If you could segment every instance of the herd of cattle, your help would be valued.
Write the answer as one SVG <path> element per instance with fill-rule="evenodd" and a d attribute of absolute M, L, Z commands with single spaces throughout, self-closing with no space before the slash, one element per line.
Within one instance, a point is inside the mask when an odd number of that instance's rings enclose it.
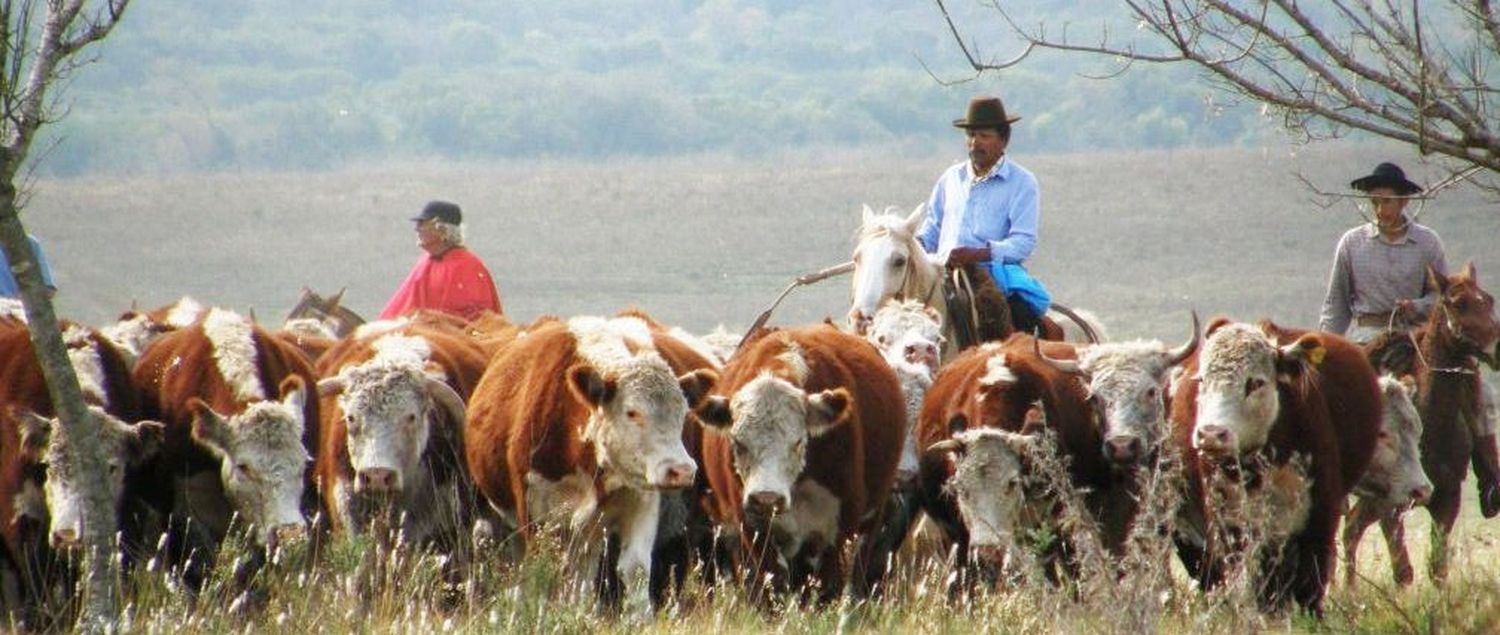
<path fill-rule="evenodd" d="M 1432 575 L 1447 574 L 1445 538 L 1457 516 L 1479 405 L 1479 361 L 1493 362 L 1500 331 L 1492 302 L 1471 267 L 1451 277 L 1432 276 L 1441 298 L 1425 328 L 1380 339 L 1368 350 L 1335 335 L 1216 318 L 1174 348 L 1155 341 L 1072 343 L 1015 335 L 943 358 L 942 315 L 916 299 L 889 298 L 855 333 L 828 323 L 796 328 L 759 328 L 742 343 L 692 335 L 633 310 L 613 317 L 542 318 L 520 326 L 494 314 L 469 322 L 427 313 L 359 326 L 297 319 L 274 331 L 228 310 L 183 301 L 97 329 L 64 323 L 65 343 L 109 459 L 108 482 L 126 563 L 155 548 L 190 589 L 198 587 L 233 527 L 245 527 L 262 551 L 292 541 L 387 530 L 401 542 L 460 553 L 486 533 L 525 546 L 541 532 L 562 532 L 590 546 L 576 555 L 596 563 L 600 594 L 636 614 L 647 614 L 695 564 L 742 581 L 754 596 L 794 593 L 825 600 L 846 592 L 862 597 L 879 592 L 907 535 L 923 514 L 949 545 L 957 594 L 976 580 L 995 581 L 1032 530 L 1056 521 L 1054 504 L 1028 485 L 1028 474 L 1043 457 L 1060 458 L 1104 548 L 1120 551 L 1139 511 L 1135 476 L 1172 452 L 1185 475 L 1173 535 L 1183 565 L 1207 589 L 1225 578 L 1235 546 L 1222 529 L 1225 482 L 1247 491 L 1279 487 L 1273 547 L 1257 587 L 1263 602 L 1318 610 L 1335 563 L 1336 534 L 1350 495 L 1357 501 L 1344 529 L 1350 577 L 1359 533 L 1374 521 L 1399 538 L 1401 512 L 1424 503 L 1435 518 Z M 0 317 L 0 581 L 11 620 L 47 602 L 83 532 L 78 475 L 67 472 L 67 448 L 21 318 Z M 1403 583 L 1413 577 L 1400 540 L 1392 540 L 1393 560 Z"/>

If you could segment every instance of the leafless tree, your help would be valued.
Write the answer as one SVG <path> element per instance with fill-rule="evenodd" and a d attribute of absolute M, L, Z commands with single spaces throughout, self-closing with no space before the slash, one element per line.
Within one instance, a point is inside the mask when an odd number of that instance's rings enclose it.
<path fill-rule="evenodd" d="M 64 458 L 74 464 L 73 473 L 103 476 L 107 471 L 98 440 L 98 422 L 90 417 L 60 333 L 54 310 L 18 214 L 24 191 L 16 185 L 39 130 L 62 114 L 55 89 L 89 58 L 80 55 L 91 44 L 106 38 L 126 10 L 129 0 L 0 0 L 0 29 L 5 29 L 0 53 L 0 242 L 20 289 L 32 339 L 70 452 Z M 118 607 L 113 541 L 115 524 L 113 505 L 101 480 L 89 486 L 89 504 L 84 523 L 85 565 L 82 606 L 77 625 L 81 632 L 117 631 Z"/>
<path fill-rule="evenodd" d="M 1455 173 L 1474 173 L 1477 181 L 1492 189 L 1500 188 L 1500 13 L 1494 0 L 1317 0 L 1122 0 L 1108 4 L 1124 12 L 1136 29 L 1123 39 L 1105 23 L 1087 29 L 1085 40 L 1074 37 L 1073 25 L 1023 24 L 998 0 L 984 0 L 1023 44 L 1009 59 L 990 61 L 975 58 L 974 49 L 942 0 L 935 0 L 963 52 L 976 72 L 998 71 L 1020 64 L 1036 49 L 1052 49 L 1101 56 L 1113 65 L 1104 76 L 1119 75 L 1136 62 L 1185 63 L 1201 68 L 1216 87 L 1250 99 L 1283 117 L 1286 128 L 1308 140 L 1333 137 L 1357 129 L 1414 146 L 1424 155 L 1436 155 Z"/>

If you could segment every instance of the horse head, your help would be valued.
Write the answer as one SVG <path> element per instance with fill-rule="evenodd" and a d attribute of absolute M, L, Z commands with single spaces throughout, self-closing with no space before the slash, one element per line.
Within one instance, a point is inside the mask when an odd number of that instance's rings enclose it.
<path fill-rule="evenodd" d="M 1438 298 L 1429 318 L 1429 330 L 1442 343 L 1452 347 L 1452 352 L 1461 355 L 1471 355 L 1493 364 L 1497 344 L 1500 340 L 1500 324 L 1495 313 L 1493 296 L 1479 286 L 1474 265 L 1470 262 L 1462 271 L 1454 275 L 1444 276 L 1429 268 L 1428 273 L 1430 286 L 1437 291 Z"/>
<path fill-rule="evenodd" d="M 941 266 L 929 257 L 915 236 L 926 215 L 925 205 L 918 205 L 907 218 L 890 211 L 878 215 L 868 206 L 864 206 L 862 222 L 853 255 L 855 267 L 852 279 L 851 305 L 848 316 L 851 327 L 863 335 L 879 308 L 890 298 L 917 299 L 928 305 L 936 304 L 937 286 L 941 279 Z"/>

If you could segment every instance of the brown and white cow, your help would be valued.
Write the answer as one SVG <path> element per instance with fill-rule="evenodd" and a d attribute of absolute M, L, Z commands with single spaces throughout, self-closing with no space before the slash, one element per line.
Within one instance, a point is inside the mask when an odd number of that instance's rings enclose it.
<path fill-rule="evenodd" d="M 1421 465 L 1420 442 L 1423 426 L 1413 399 L 1416 393 L 1415 381 L 1408 375 L 1399 380 L 1390 375 L 1381 375 L 1380 380 L 1383 409 L 1382 426 L 1370 464 L 1352 492 L 1357 500 L 1345 517 L 1342 537 L 1346 583 L 1353 585 L 1358 578 L 1357 563 L 1360 538 L 1371 523 L 1379 521 L 1388 546 L 1395 582 L 1404 586 L 1413 582 L 1413 570 L 1404 548 L 1404 525 L 1400 516 L 1413 506 L 1424 504 L 1431 494 L 1433 487 Z"/>
<path fill-rule="evenodd" d="M 166 332 L 192 325 L 206 314 L 207 307 L 190 297 L 184 296 L 176 302 L 146 311 L 138 311 L 133 308 L 121 315 L 116 322 L 100 328 L 100 332 L 126 353 L 127 359 L 133 363 L 149 345 Z"/>
<path fill-rule="evenodd" d="M 597 527 L 620 544 L 616 571 L 622 583 L 627 609 L 637 617 L 650 612 L 649 579 L 658 524 L 660 490 L 691 487 L 698 469 L 682 442 L 684 420 L 718 376 L 708 369 L 677 375 L 655 347 L 648 325 L 638 317 L 604 318 L 587 316 L 541 323 L 496 353 L 470 400 L 464 440 L 474 483 L 494 511 L 515 526 L 528 541 L 541 524 L 551 518 L 571 527 L 591 545 L 598 545 L 592 533 Z"/>
<path fill-rule="evenodd" d="M 318 448 L 316 472 L 320 488 L 335 528 L 364 533 L 377 513 L 400 513 L 402 537 L 416 543 L 436 538 L 451 543 L 472 523 L 473 490 L 467 470 L 463 439 L 467 395 L 472 394 L 488 359 L 475 340 L 449 331 L 411 325 L 371 337 L 346 339 L 319 362 L 323 437 Z"/>
<path fill-rule="evenodd" d="M 721 525 L 739 530 L 757 589 L 770 573 L 772 586 L 783 588 L 809 578 L 818 581 L 820 596 L 826 600 L 844 591 L 842 548 L 846 542 L 877 527 L 886 498 L 894 481 L 905 432 L 900 386 L 894 374 L 869 343 L 827 324 L 762 334 L 736 353 L 725 367 L 718 387 L 696 412 L 711 432 L 704 437 L 703 457 Z M 874 541 L 864 540 L 854 563 L 854 594 L 869 594 L 884 575 L 885 559 L 876 552 Z"/>
<path fill-rule="evenodd" d="M 1380 424 L 1380 396 L 1376 375 L 1361 349 L 1339 336 L 1282 329 L 1266 322 L 1254 327 L 1220 318 L 1211 323 L 1199 355 L 1191 361 L 1172 403 L 1174 437 L 1184 452 L 1189 492 L 1184 522 L 1179 525 L 1179 552 L 1188 569 L 1206 589 L 1221 582 L 1238 550 L 1217 540 L 1221 519 L 1231 517 L 1234 510 L 1209 503 L 1222 490 L 1218 484 L 1239 482 L 1246 497 L 1265 489 L 1271 500 L 1293 501 L 1291 505 L 1272 505 L 1273 518 L 1266 519 L 1266 570 L 1258 572 L 1256 589 L 1263 604 L 1275 607 L 1293 601 L 1318 613 L 1334 563 L 1334 536 L 1345 499 L 1371 459 Z"/>
<path fill-rule="evenodd" d="M 917 429 L 922 454 L 920 479 L 924 510 L 957 549 L 959 574 L 954 591 L 971 583 L 970 569 L 976 564 L 984 571 L 999 571 L 1005 566 L 999 559 L 1019 546 L 1009 542 L 1021 534 L 1018 526 L 991 526 L 998 519 L 1018 522 L 1025 519 L 1018 516 L 990 517 L 964 514 L 951 484 L 963 462 L 944 442 L 955 439 L 959 432 L 990 429 L 1018 433 L 1043 424 L 1053 433 L 1056 446 L 1047 451 L 1068 458 L 1068 483 L 1054 484 L 1089 490 L 1084 502 L 1088 513 L 1098 517 L 1110 512 L 1117 501 L 1122 482 L 1103 452 L 1102 426 L 1088 398 L 1084 384 L 1073 374 L 1057 369 L 1057 360 L 1073 360 L 1076 352 L 1070 343 L 1042 342 L 1021 333 L 1000 344 L 984 344 L 965 352 L 941 368 L 924 402 Z M 971 509 L 1022 509 L 1024 493 L 998 480 L 989 486 L 970 489 L 972 495 L 987 498 L 986 502 L 970 501 Z M 1038 346 L 1052 361 L 1038 355 Z"/>
<path fill-rule="evenodd" d="M 311 451 L 317 438 L 319 403 L 310 393 L 317 381 L 310 364 L 293 346 L 235 313 L 215 308 L 193 325 L 167 333 L 146 350 L 134 368 L 134 376 L 167 426 L 165 443 L 155 475 L 175 521 L 168 542 L 177 558 L 186 555 L 185 549 L 200 546 L 212 552 L 229 531 L 232 517 L 250 528 L 256 544 L 267 546 L 304 533 L 307 516 L 318 511 L 318 500 L 310 484 L 312 476 Z M 204 569 L 194 567 L 186 573 L 190 584 L 197 584 Z M 182 532 L 183 526 L 193 531 L 191 538 Z M 192 563 L 204 565 L 202 557 Z"/>
<path fill-rule="evenodd" d="M 66 469 L 68 445 L 56 422 L 55 411 L 25 324 L 17 320 L 0 318 L 0 550 L 15 587 L 7 592 L 11 603 L 21 605 L 28 612 L 39 608 L 51 583 L 71 583 L 71 579 L 49 580 L 47 572 L 62 574 L 66 568 L 59 566 L 54 551 L 75 549 L 82 537 L 82 495 L 76 477 Z M 137 469 L 152 456 L 161 442 L 162 424 L 142 420 L 144 413 L 141 395 L 131 380 L 124 354 L 101 334 L 75 324 L 62 323 L 63 338 L 89 412 L 97 424 L 111 477 L 106 480 L 115 508 L 117 526 L 126 545 L 137 545 L 142 538 L 136 517 L 126 512 L 139 493 Z M 42 625 L 23 615 L 34 626 Z"/>

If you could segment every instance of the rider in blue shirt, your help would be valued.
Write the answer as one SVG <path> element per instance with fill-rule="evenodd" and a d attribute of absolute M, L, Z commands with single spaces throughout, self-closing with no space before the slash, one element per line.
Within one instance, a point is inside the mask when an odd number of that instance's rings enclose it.
<path fill-rule="evenodd" d="M 19 286 L 10 269 L 9 263 L 4 253 L 0 249 L 0 297 L 19 298 L 20 294 Z M 56 290 L 49 264 L 38 240 L 34 237 L 28 234 L 27 237 L 40 269 L 42 280 L 50 294 Z"/>
<path fill-rule="evenodd" d="M 1004 155 L 1010 139 L 1011 125 L 1021 117 L 1007 115 L 999 97 L 976 97 L 970 101 L 966 117 L 952 123 L 966 131 L 969 160 L 949 167 L 937 181 L 928 204 L 929 213 L 917 235 L 925 250 L 938 256 L 951 266 L 987 262 L 996 282 L 1006 291 L 1015 329 L 1033 333 L 1049 301 L 1040 285 L 1028 277 L 1020 266 L 1030 256 L 1036 244 L 1039 219 L 1039 194 L 1035 175 Z"/>

